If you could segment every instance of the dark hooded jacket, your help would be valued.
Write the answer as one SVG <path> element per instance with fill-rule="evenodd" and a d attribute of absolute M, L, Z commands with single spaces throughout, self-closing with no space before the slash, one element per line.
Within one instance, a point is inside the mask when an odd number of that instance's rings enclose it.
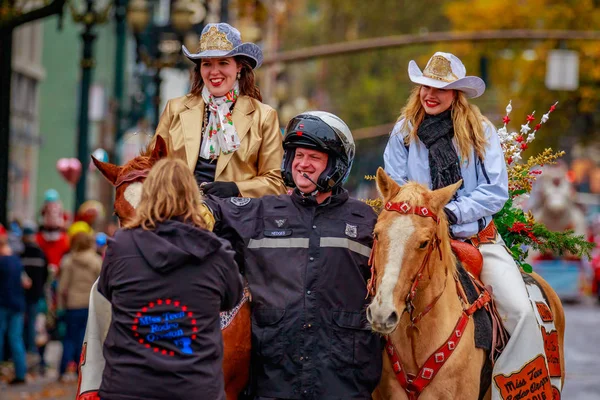
<path fill-rule="evenodd" d="M 114 239 L 109 242 L 98 286 L 100 293 L 108 299 L 112 306 L 112 319 L 103 351 L 106 362 L 99 394 L 102 399 L 117 400 L 145 399 L 152 400 L 194 398 L 194 394 L 202 394 L 200 398 L 225 400 L 222 367 L 223 349 L 219 312 L 233 308 L 241 299 L 243 288 L 241 278 L 230 245 L 210 232 L 175 220 L 169 220 L 159 224 L 154 230 L 134 229 L 118 231 Z"/>

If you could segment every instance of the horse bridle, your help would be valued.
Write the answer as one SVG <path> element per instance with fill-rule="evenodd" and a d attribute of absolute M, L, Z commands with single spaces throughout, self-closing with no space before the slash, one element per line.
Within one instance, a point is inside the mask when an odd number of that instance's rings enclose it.
<path fill-rule="evenodd" d="M 447 282 L 447 279 L 444 280 L 444 287 L 440 293 L 421 312 L 415 316 L 413 314 L 415 310 L 414 301 L 417 293 L 417 289 L 423 274 L 424 269 L 428 264 L 431 254 L 437 249 L 441 261 L 442 255 L 440 245 L 441 241 L 436 232 L 430 242 L 428 250 L 412 282 L 411 287 L 405 301 L 405 307 L 402 313 L 408 312 L 412 327 L 415 326 L 434 306 L 444 293 Z M 412 214 L 422 217 L 431 218 L 439 225 L 439 218 L 428 208 L 424 206 L 412 206 L 406 202 L 388 202 L 384 206 L 385 210 L 407 215 Z M 376 277 L 374 256 L 378 239 L 375 239 L 373 245 L 369 263 L 371 267 L 371 278 L 369 279 L 367 288 L 368 294 L 375 295 L 375 285 Z M 448 269 L 445 272 L 447 278 Z"/>

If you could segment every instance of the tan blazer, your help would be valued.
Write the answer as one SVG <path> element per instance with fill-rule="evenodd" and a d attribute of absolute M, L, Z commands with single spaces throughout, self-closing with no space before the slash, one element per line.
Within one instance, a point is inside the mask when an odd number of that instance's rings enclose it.
<path fill-rule="evenodd" d="M 239 96 L 233 111 L 232 118 L 241 143 L 240 148 L 233 153 L 220 155 L 216 164 L 215 181 L 231 181 L 236 183 L 242 197 L 259 197 L 272 194 L 282 194 L 286 191 L 281 174 L 281 163 L 283 155 L 282 138 L 279 128 L 278 116 L 274 109 L 253 98 L 246 96 Z M 188 163 L 190 170 L 195 170 L 200 148 L 202 123 L 205 106 L 202 96 L 189 95 L 169 100 L 159 122 L 156 133 L 166 139 L 172 154 Z"/>

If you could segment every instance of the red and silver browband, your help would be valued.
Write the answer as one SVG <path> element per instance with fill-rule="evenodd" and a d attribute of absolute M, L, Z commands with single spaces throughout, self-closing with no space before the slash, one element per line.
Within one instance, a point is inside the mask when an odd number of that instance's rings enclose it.
<path fill-rule="evenodd" d="M 387 202 L 385 205 L 385 209 L 389 211 L 394 211 L 403 214 L 412 214 L 423 217 L 429 217 L 433 219 L 437 223 L 439 223 L 438 217 L 426 207 L 422 206 L 412 206 L 406 202 Z"/>

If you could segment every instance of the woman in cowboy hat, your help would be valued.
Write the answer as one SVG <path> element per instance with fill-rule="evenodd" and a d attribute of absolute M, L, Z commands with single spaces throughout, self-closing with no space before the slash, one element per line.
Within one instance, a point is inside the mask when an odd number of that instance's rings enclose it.
<path fill-rule="evenodd" d="M 156 133 L 167 140 L 175 156 L 187 162 L 203 192 L 220 197 L 259 197 L 269 194 L 283 194 L 285 189 L 280 171 L 283 150 L 278 118 L 276 111 L 263 103 L 259 89 L 255 84 L 254 70 L 261 65 L 263 58 L 261 49 L 253 43 L 242 43 L 239 30 L 225 23 L 212 23 L 206 25 L 202 32 L 198 52 L 194 53 L 183 46 L 183 53 L 196 64 L 191 91 L 185 96 L 169 100 L 159 122 Z"/>
<path fill-rule="evenodd" d="M 540 354 L 544 354 L 544 342 L 519 269 L 504 244 L 493 223 L 492 216 L 501 210 L 508 198 L 508 176 L 499 138 L 494 127 L 468 99 L 481 96 L 485 90 L 485 83 L 478 77 L 466 75 L 466 69 L 459 58 L 449 53 L 437 52 L 431 58 L 422 72 L 414 61 L 410 61 L 408 69 L 410 80 L 416 84 L 392 132 L 384 154 L 385 171 L 401 185 L 409 181 L 416 181 L 435 190 L 462 180 L 462 185 L 445 208 L 452 237 L 470 242 L 478 247 L 484 259 L 481 280 L 492 287 L 498 310 L 512 338 L 496 362 L 493 374 L 511 375 Z M 492 385 L 493 398 L 499 398 L 496 386 Z"/>

